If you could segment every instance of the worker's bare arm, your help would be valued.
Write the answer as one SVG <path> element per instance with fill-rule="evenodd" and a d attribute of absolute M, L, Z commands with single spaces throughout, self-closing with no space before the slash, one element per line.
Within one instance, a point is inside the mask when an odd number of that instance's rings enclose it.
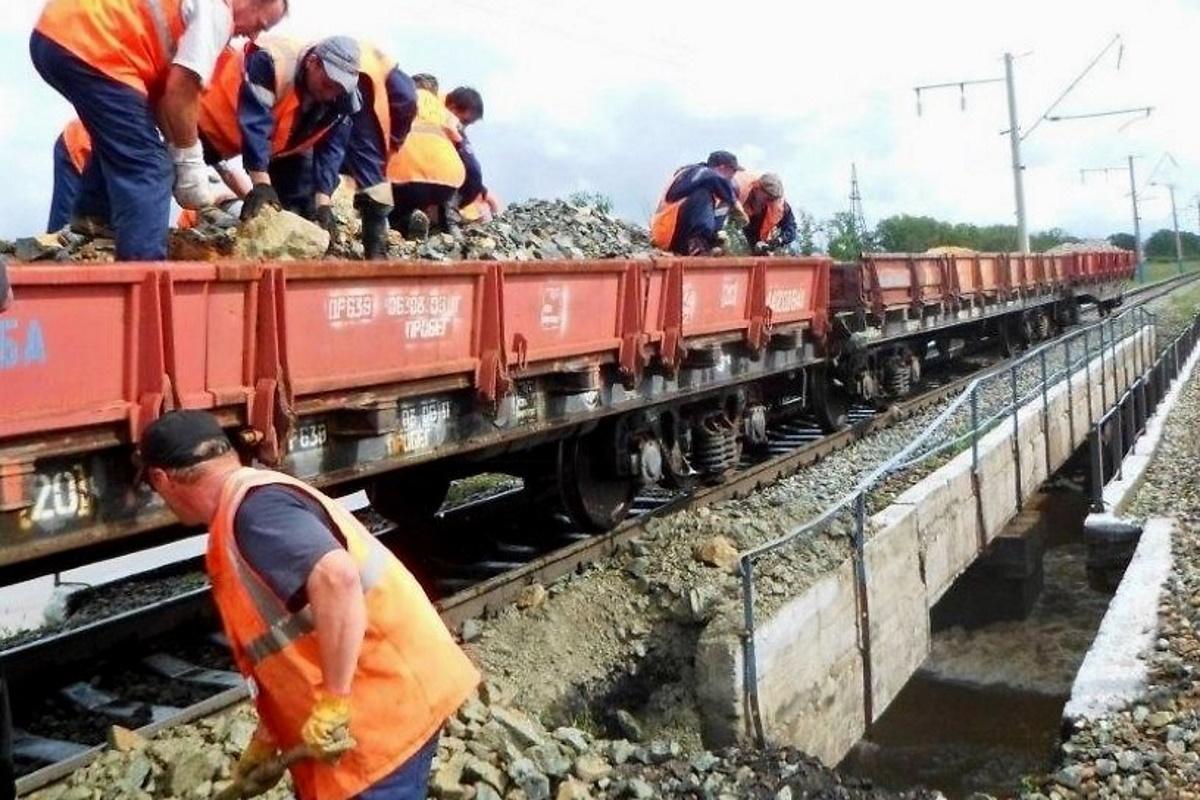
<path fill-rule="evenodd" d="M 168 143 L 178 148 L 190 147 L 196 144 L 199 109 L 199 101 L 202 91 L 202 83 L 200 78 L 188 68 L 176 64 L 171 66 L 162 98 L 158 107 L 159 124 Z"/>
<path fill-rule="evenodd" d="M 347 551 L 339 549 L 328 553 L 318 560 L 307 580 L 306 587 L 313 614 L 325 689 L 333 694 L 344 695 L 349 694 L 365 632 L 367 615 L 362 586 L 357 566 Z"/>

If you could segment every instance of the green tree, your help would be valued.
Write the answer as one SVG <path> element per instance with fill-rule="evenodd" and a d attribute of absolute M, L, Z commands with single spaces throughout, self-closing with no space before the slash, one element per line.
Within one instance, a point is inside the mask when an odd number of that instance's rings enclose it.
<path fill-rule="evenodd" d="M 1109 243 L 1117 247 L 1131 251 L 1135 250 L 1136 244 L 1135 238 L 1132 233 L 1113 233 L 1108 238 Z"/>
<path fill-rule="evenodd" d="M 1154 232 L 1145 242 L 1145 255 L 1149 258 L 1165 258 L 1172 259 L 1176 256 L 1174 232 L 1169 229 L 1161 229 Z M 1200 255 L 1200 236 L 1187 232 L 1181 232 L 1180 236 L 1183 254 L 1184 258 L 1193 258 Z"/>
<path fill-rule="evenodd" d="M 845 261 L 858 260 L 863 252 L 876 250 L 874 238 L 870 231 L 859 231 L 854 215 L 849 212 L 838 212 L 821 226 L 828 242 L 827 253 L 836 260 Z"/>
<path fill-rule="evenodd" d="M 816 250 L 815 240 L 819 227 L 812 215 L 806 210 L 795 211 L 797 228 L 796 238 L 793 244 L 793 249 L 801 255 L 812 255 Z"/>

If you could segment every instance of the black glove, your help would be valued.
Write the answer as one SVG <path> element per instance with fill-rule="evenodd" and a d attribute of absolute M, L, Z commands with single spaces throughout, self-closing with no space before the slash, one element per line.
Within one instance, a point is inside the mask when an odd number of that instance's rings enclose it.
<path fill-rule="evenodd" d="M 355 198 L 355 206 L 362 218 L 362 241 L 364 249 L 364 258 L 368 260 L 379 260 L 386 259 L 388 255 L 388 216 L 393 206 L 380 203 L 365 194 L 358 194 Z"/>
<path fill-rule="evenodd" d="M 331 242 L 337 238 L 338 231 L 337 222 L 331 205 L 317 206 L 315 217 L 316 223 L 330 234 Z"/>
<path fill-rule="evenodd" d="M 282 207 L 277 193 L 271 184 L 259 183 L 254 185 L 244 198 L 241 214 L 241 221 L 247 221 L 257 216 L 264 206 L 269 205 L 277 209 Z"/>

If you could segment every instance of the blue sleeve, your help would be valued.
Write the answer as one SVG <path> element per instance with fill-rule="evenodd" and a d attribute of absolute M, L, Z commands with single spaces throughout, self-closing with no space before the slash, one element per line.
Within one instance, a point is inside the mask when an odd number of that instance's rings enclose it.
<path fill-rule="evenodd" d="M 347 172 L 356 182 L 360 190 L 368 188 L 384 182 L 386 169 L 388 149 L 384 138 L 386 134 L 381 130 L 379 121 L 373 110 L 373 93 L 370 81 L 360 81 L 363 96 L 361 109 L 351 117 L 349 134 L 346 149 L 344 163 Z"/>
<path fill-rule="evenodd" d="M 797 227 L 796 220 L 791 206 L 785 202 L 784 210 L 784 214 L 777 226 L 778 234 L 778 240 L 780 245 L 787 245 L 792 243 L 796 239 Z"/>
<path fill-rule="evenodd" d="M 340 172 L 345 161 L 353 126 L 349 119 L 342 119 L 321 137 L 314 147 L 313 156 L 314 185 L 316 192 L 331 196 L 338 186 Z"/>
<path fill-rule="evenodd" d="M 242 556 L 290 611 L 296 611 L 308 604 L 306 582 L 317 562 L 326 554 L 344 546 L 333 533 L 318 503 L 292 489 L 278 485 L 262 487 L 252 490 L 238 508 L 234 523 L 235 540 Z"/>
<path fill-rule="evenodd" d="M 686 169 L 678 175 L 666 193 L 666 201 L 671 202 L 679 200 L 700 189 L 707 190 L 727 205 L 732 206 L 736 201 L 736 191 L 731 181 L 702 165 L 699 165 Z"/>
<path fill-rule="evenodd" d="M 391 140 L 390 144 L 392 149 L 399 149 L 406 139 L 410 131 L 417 112 L 417 104 L 416 87 L 411 78 L 397 68 L 393 68 L 387 76 L 386 82 L 390 111 Z"/>
<path fill-rule="evenodd" d="M 465 180 L 459 190 L 460 203 L 464 206 L 470 203 L 480 194 L 485 191 L 481 166 L 468 139 L 464 135 L 461 140 L 456 146 L 465 168 Z"/>
<path fill-rule="evenodd" d="M 275 124 L 272 105 L 265 104 L 255 91 L 256 86 L 273 98 L 275 90 L 275 65 L 269 53 L 264 50 L 255 50 L 246 57 L 244 78 L 239 92 L 237 116 L 243 143 L 242 148 L 243 168 L 247 171 L 267 171 L 270 162 L 272 138 Z"/>

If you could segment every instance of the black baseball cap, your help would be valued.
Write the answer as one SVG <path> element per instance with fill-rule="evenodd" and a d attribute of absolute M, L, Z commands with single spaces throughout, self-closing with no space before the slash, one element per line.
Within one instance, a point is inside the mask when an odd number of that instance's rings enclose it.
<path fill-rule="evenodd" d="M 138 453 L 138 464 L 141 472 L 150 467 L 170 469 L 186 468 L 205 461 L 227 449 L 222 449 L 217 452 L 209 451 L 196 455 L 200 446 L 209 442 L 217 442 L 232 446 L 214 415 L 204 411 L 190 410 L 167 412 L 148 426 L 143 434 Z"/>
<path fill-rule="evenodd" d="M 711 152 L 708 158 L 706 164 L 709 168 L 722 167 L 728 167 L 735 170 L 739 169 L 738 161 L 735 155 L 727 151 L 721 150 Z"/>

